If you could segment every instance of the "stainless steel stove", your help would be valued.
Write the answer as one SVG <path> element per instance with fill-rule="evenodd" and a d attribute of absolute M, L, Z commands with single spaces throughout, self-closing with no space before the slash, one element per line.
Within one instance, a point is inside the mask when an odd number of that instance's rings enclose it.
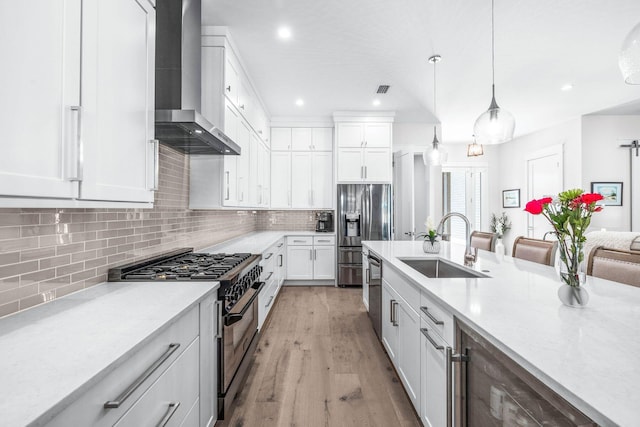
<path fill-rule="evenodd" d="M 218 382 L 219 419 L 224 419 L 224 415 L 246 378 L 258 340 L 257 326 L 258 316 L 258 295 L 265 283 L 259 281 L 262 268 L 259 264 L 261 256 L 248 253 L 222 254 L 194 253 L 192 248 L 183 248 L 156 256 L 110 269 L 108 273 L 108 281 L 173 281 L 177 284 L 182 281 L 198 281 L 206 280 L 219 282 L 218 297 L 219 312 L 218 317 L 219 330 L 217 338 L 219 351 Z"/>

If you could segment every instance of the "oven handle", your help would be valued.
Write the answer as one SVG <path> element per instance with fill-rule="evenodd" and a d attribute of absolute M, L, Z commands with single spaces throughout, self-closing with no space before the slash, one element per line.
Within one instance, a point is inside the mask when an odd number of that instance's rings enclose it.
<path fill-rule="evenodd" d="M 264 286 L 266 282 L 257 282 L 251 287 L 255 287 L 257 285 L 256 291 L 251 298 L 239 313 L 227 314 L 224 318 L 224 325 L 229 326 L 241 320 L 246 312 L 247 312 L 252 305 L 254 301 L 258 296 L 261 290 Z"/>

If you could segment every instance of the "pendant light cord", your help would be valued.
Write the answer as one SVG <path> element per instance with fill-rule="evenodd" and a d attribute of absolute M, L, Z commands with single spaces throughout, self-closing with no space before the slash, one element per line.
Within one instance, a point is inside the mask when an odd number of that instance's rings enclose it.
<path fill-rule="evenodd" d="M 492 54 L 492 86 L 495 86 L 495 50 L 494 29 L 494 0 L 492 0 L 491 15 L 491 23 L 492 21 L 491 30 L 491 34 Z"/>

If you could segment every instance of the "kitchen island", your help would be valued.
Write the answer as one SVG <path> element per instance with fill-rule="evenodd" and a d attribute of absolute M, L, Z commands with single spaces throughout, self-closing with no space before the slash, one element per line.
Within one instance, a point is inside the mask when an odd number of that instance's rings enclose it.
<path fill-rule="evenodd" d="M 444 242 L 441 253 L 436 255 L 425 254 L 422 249 L 422 242 L 368 241 L 362 244 L 382 259 L 384 276 L 386 267 L 393 271 L 458 319 L 479 333 L 488 341 L 589 417 L 600 424 L 628 426 L 637 425 L 640 418 L 640 389 L 640 371 L 637 367 L 640 360 L 640 289 L 601 279 L 589 277 L 585 286 L 591 295 L 587 308 L 576 309 L 563 306 L 557 296 L 559 281 L 554 268 L 479 250 L 477 261 L 472 269 L 490 277 L 482 278 L 428 278 L 401 261 L 402 258 L 440 258 L 451 261 L 462 267 L 465 247 Z"/>

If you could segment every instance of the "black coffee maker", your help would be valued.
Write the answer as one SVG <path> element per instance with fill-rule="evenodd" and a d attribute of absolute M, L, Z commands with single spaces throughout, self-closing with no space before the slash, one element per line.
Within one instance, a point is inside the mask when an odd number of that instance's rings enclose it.
<path fill-rule="evenodd" d="M 322 211 L 320 212 L 316 212 L 316 232 L 334 232 L 333 212 L 327 211 Z"/>

